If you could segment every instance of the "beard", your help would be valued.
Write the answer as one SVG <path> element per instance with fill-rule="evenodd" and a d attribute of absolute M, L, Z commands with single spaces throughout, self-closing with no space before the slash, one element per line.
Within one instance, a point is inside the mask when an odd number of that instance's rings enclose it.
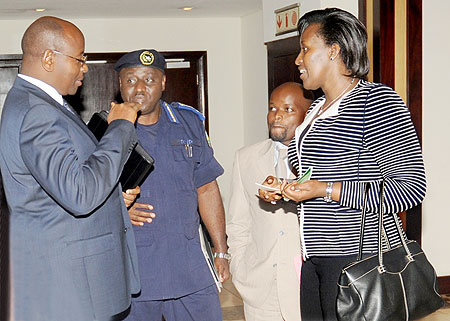
<path fill-rule="evenodd" d="M 285 128 L 280 128 L 280 127 L 273 129 L 274 123 L 271 123 L 269 126 L 269 137 L 274 141 L 281 142 L 285 141 L 285 140 L 287 136 L 287 129 Z"/>

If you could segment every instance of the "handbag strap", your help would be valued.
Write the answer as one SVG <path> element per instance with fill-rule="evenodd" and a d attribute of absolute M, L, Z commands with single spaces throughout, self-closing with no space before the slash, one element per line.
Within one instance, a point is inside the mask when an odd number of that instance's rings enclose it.
<path fill-rule="evenodd" d="M 379 208 L 378 227 L 378 256 L 379 264 L 378 269 L 380 273 L 386 272 L 385 265 L 384 267 L 383 260 L 382 241 L 382 237 L 381 232 L 383 228 L 384 206 L 384 196 L 385 182 L 383 179 L 380 183 L 380 192 L 379 196 L 380 202 Z M 408 247 L 397 215 L 393 214 L 394 219 L 396 226 L 397 231 L 399 235 L 402 245 L 406 253 L 406 256 L 409 261 L 414 261 L 411 253 Z"/>
<path fill-rule="evenodd" d="M 396 225 L 397 231 L 399 235 L 401 241 L 407 255 L 408 260 L 410 261 L 414 261 L 414 259 L 407 245 L 407 243 L 403 233 L 403 230 L 399 221 L 398 215 L 395 215 L 394 213 L 394 220 Z"/>
<path fill-rule="evenodd" d="M 382 240 L 382 234 L 381 232 L 383 228 L 383 217 L 384 209 L 383 205 L 384 199 L 384 185 L 385 183 L 383 179 L 380 183 L 379 196 L 380 203 L 379 207 L 378 224 L 378 246 L 379 270 L 384 272 L 385 270 L 383 263 Z M 360 232 L 359 250 L 358 254 L 357 261 L 361 260 L 362 256 L 363 244 L 364 235 L 366 219 L 366 207 L 368 195 L 370 188 L 370 184 L 366 182 L 365 188 L 363 204 Z"/>
<path fill-rule="evenodd" d="M 378 268 L 380 272 L 385 272 L 385 269 L 383 263 L 382 241 L 383 218 L 384 216 L 384 205 L 383 207 L 384 199 L 384 190 L 385 182 L 383 179 L 380 183 L 379 198 L 379 206 L 378 227 L 378 250 L 379 266 Z"/>
<path fill-rule="evenodd" d="M 383 179 L 380 183 L 379 197 L 380 203 L 379 207 L 378 224 L 378 252 L 379 266 L 378 268 L 380 272 L 386 272 L 383 262 L 382 240 L 382 236 L 384 209 L 384 196 L 385 182 Z M 360 232 L 359 247 L 357 261 L 361 260 L 362 256 L 364 235 L 366 219 L 366 208 L 368 196 L 370 188 L 370 184 L 366 182 L 365 187 L 361 220 Z M 406 253 L 406 256 L 409 261 L 413 261 L 414 260 L 411 253 L 409 249 L 405 238 L 397 215 L 393 214 L 394 219 L 396 226 L 397 231 L 403 247 Z"/>
<path fill-rule="evenodd" d="M 371 184 L 367 183 L 365 185 L 363 203 L 361 218 L 360 232 L 359 247 L 357 261 L 361 260 L 362 256 L 363 248 L 364 230 L 366 217 L 366 208 L 369 190 L 370 190 L 370 185 Z"/>

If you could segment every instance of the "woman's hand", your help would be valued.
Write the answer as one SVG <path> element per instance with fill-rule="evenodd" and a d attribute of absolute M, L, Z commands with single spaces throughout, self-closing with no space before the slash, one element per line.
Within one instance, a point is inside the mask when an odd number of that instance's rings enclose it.
<path fill-rule="evenodd" d="M 282 192 L 282 196 L 291 200 L 295 202 L 298 202 L 310 199 L 319 197 L 323 197 L 326 195 L 326 191 L 327 183 L 316 180 L 310 180 L 298 185 L 295 181 L 291 183 L 287 184 L 283 183 L 281 187 Z"/>
<path fill-rule="evenodd" d="M 278 191 L 268 191 L 261 189 L 258 190 L 259 195 L 264 201 L 274 203 L 282 198 L 281 191 L 280 186 L 281 188 L 281 185 L 276 177 L 270 176 L 268 176 L 262 184 L 263 185 L 278 189 L 276 190 Z"/>

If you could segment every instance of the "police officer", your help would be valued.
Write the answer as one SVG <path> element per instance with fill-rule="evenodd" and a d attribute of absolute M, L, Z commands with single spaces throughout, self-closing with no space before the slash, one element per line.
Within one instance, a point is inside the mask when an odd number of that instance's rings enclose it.
<path fill-rule="evenodd" d="M 166 321 L 209 321 L 222 320 L 222 316 L 217 288 L 209 270 L 201 249 L 199 237 L 199 213 L 209 232 L 215 249 L 215 262 L 221 282 L 229 278 L 228 256 L 225 233 L 224 211 L 216 178 L 223 173 L 223 169 L 213 156 L 213 151 L 207 140 L 203 124 L 204 116 L 192 107 L 179 103 L 167 103 L 161 100 L 162 92 L 166 89 L 165 58 L 155 50 L 137 50 L 124 55 L 116 62 L 115 69 L 119 74 L 121 96 L 125 102 L 133 102 L 142 104 L 141 113 L 137 121 L 136 130 L 140 143 L 155 160 L 154 169 L 140 187 L 140 194 L 136 202 L 129 210 L 130 218 L 134 226 L 142 287 L 141 294 L 133 299 L 130 314 L 126 320 L 147 321 L 161 321 L 163 315 Z M 131 189 L 127 193 L 135 193 Z"/>

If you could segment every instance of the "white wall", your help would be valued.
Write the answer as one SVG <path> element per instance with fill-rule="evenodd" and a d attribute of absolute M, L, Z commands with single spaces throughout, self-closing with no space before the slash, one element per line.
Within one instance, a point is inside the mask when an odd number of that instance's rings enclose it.
<path fill-rule="evenodd" d="M 243 90 L 243 119 L 244 145 L 249 145 L 267 138 L 268 134 L 266 122 L 266 116 L 268 109 L 268 89 L 267 52 L 264 44 L 262 31 L 263 19 L 262 10 L 256 13 L 242 18 L 242 58 Z"/>
<path fill-rule="evenodd" d="M 426 197 L 423 206 L 422 226 L 423 246 L 425 252 L 437 271 L 437 275 L 450 275 L 450 243 L 448 239 L 450 224 L 449 184 L 450 180 L 450 146 L 448 130 L 450 123 L 450 105 L 447 94 L 450 81 L 450 64 L 449 60 L 450 44 L 445 35 L 450 29 L 450 21 L 447 16 L 450 11 L 450 1 L 428 0 L 423 2 L 423 150 L 425 161 L 428 187 Z"/>

